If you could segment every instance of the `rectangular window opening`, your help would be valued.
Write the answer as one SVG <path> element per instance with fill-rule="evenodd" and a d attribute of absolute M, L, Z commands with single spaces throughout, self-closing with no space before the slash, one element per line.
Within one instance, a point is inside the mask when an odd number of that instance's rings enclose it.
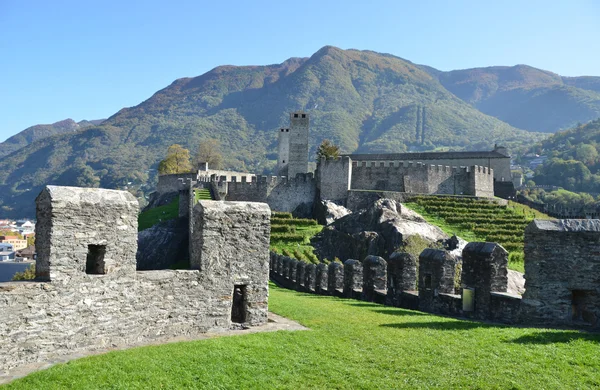
<path fill-rule="evenodd" d="M 231 315 L 231 321 L 234 323 L 245 323 L 246 319 L 247 293 L 245 285 L 234 285 L 233 297 Z"/>
<path fill-rule="evenodd" d="M 429 289 L 431 289 L 432 283 L 432 275 L 428 273 L 427 272 L 424 276 L 424 288 Z"/>
<path fill-rule="evenodd" d="M 594 303 L 595 298 L 595 294 L 591 291 L 587 290 L 572 290 L 572 321 L 581 323 L 590 324 L 596 324 L 597 318 L 592 307 Z"/>
<path fill-rule="evenodd" d="M 91 244 L 93 245 L 88 245 L 88 251 L 86 261 L 86 274 L 106 274 L 105 263 L 104 258 L 106 250 L 106 245 L 95 245 Z"/>

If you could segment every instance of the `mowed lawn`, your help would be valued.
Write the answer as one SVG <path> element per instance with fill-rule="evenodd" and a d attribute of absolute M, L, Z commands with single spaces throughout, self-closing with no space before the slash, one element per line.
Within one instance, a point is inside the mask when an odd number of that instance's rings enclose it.
<path fill-rule="evenodd" d="M 568 330 L 552 330 L 507 327 L 458 320 L 358 301 L 304 294 L 271 286 L 270 307 L 274 312 L 296 320 L 312 329 L 307 331 L 264 333 L 139 348 L 81 359 L 36 373 L 8 385 L 8 389 L 107 388 L 142 389 L 175 388 L 238 389 L 312 389 L 471 388 L 573 389 L 600 387 L 600 335 Z"/>

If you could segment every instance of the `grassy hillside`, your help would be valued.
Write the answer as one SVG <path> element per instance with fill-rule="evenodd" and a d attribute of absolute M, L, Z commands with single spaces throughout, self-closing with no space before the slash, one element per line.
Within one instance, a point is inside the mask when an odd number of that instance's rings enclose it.
<path fill-rule="evenodd" d="M 550 219 L 550 217 L 526 206 L 511 201 L 508 206 L 502 206 L 487 200 L 478 200 L 474 198 L 445 196 L 421 196 L 412 199 L 404 205 L 420 214 L 429 222 L 438 226 L 448 234 L 455 234 L 468 241 L 477 241 L 496 242 L 502 245 L 509 253 L 509 268 L 519 271 L 524 272 L 523 252 L 524 240 L 524 229 L 534 218 L 543 219 Z"/>
<path fill-rule="evenodd" d="M 156 207 L 146 211 L 140 213 L 138 217 L 138 232 L 149 228 L 157 224 L 157 223 L 177 218 L 179 211 L 179 197 L 176 197 L 171 203 L 161 206 Z"/>
<path fill-rule="evenodd" d="M 440 82 L 450 91 L 482 112 L 495 117 L 515 127 L 529 130 L 553 133 L 561 129 L 566 129 L 580 122 L 585 122 L 600 117 L 600 77 L 562 77 L 556 74 L 524 65 L 510 67 L 499 67 L 478 68 L 437 73 Z"/>
<path fill-rule="evenodd" d="M 273 212 L 271 222 L 271 235 L 270 250 L 303 261 L 310 263 L 317 263 L 320 261 L 314 253 L 314 249 L 310 243 L 310 239 L 322 230 L 323 226 L 318 224 L 316 220 L 293 218 L 291 213 L 281 212 Z"/>
<path fill-rule="evenodd" d="M 6 389 L 120 388 L 137 389 L 160 388 L 240 389 L 391 389 L 404 388 L 547 389 L 592 388 L 600 387 L 600 362 L 597 358 L 600 335 L 568 330 L 554 330 L 512 327 L 459 320 L 364 302 L 304 294 L 271 286 L 269 305 L 271 311 L 297 321 L 311 329 L 307 331 L 260 333 L 132 349 L 77 360 L 35 373 L 8 385 Z"/>
<path fill-rule="evenodd" d="M 93 186 L 131 190 L 139 196 L 153 190 L 157 164 L 164 156 L 169 145 L 178 143 L 194 152 L 201 139 L 215 138 L 221 141 L 226 168 L 269 174 L 276 164 L 276 128 L 288 124 L 288 112 L 304 108 L 311 113 L 311 160 L 319 143 L 326 137 L 339 145 L 343 152 L 389 152 L 411 150 L 464 149 L 489 149 L 497 142 L 513 148 L 541 141 L 541 135 L 516 129 L 497 119 L 483 114 L 445 89 L 436 78 L 410 62 L 394 56 L 367 51 L 345 50 L 326 46 L 309 58 L 292 58 L 280 64 L 267 66 L 221 66 L 197 77 L 177 80 L 139 105 L 121 110 L 100 125 L 75 132 L 41 139 L 0 161 L 0 213 L 5 216 L 33 216 L 35 198 L 45 184 Z"/>

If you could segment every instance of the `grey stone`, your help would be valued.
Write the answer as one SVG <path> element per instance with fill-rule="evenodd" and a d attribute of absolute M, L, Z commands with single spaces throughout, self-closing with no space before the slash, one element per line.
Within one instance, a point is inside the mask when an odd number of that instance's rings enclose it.
<path fill-rule="evenodd" d="M 335 295 L 337 290 L 343 290 L 344 276 L 344 268 L 343 264 L 336 262 L 331 262 L 328 267 L 328 283 L 327 290 L 331 295 Z"/>
<path fill-rule="evenodd" d="M 376 290 L 385 290 L 387 282 L 387 264 L 385 260 L 378 256 L 367 256 L 363 262 L 363 281 L 362 296 L 365 301 L 374 301 Z"/>
<path fill-rule="evenodd" d="M 363 279 L 363 269 L 362 264 L 359 260 L 349 259 L 344 262 L 344 283 L 343 292 L 345 297 L 351 298 L 354 296 L 353 291 L 362 291 Z"/>

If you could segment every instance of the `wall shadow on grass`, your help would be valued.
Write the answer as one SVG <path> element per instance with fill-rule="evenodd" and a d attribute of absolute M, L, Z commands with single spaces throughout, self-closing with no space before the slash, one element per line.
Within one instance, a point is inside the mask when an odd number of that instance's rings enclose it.
<path fill-rule="evenodd" d="M 467 330 L 479 328 L 499 328 L 497 329 L 505 328 L 505 326 L 467 321 L 431 321 L 427 322 L 414 322 L 404 323 L 382 324 L 378 326 L 384 327 L 402 329 L 423 329 L 444 330 L 448 331 L 463 330 Z"/>
<path fill-rule="evenodd" d="M 565 331 L 555 332 L 549 331 L 545 332 L 537 332 L 519 337 L 509 341 L 510 343 L 523 344 L 542 344 L 567 343 L 573 341 L 581 340 L 596 343 L 600 343 L 600 334 L 596 334 L 577 331 Z"/>

